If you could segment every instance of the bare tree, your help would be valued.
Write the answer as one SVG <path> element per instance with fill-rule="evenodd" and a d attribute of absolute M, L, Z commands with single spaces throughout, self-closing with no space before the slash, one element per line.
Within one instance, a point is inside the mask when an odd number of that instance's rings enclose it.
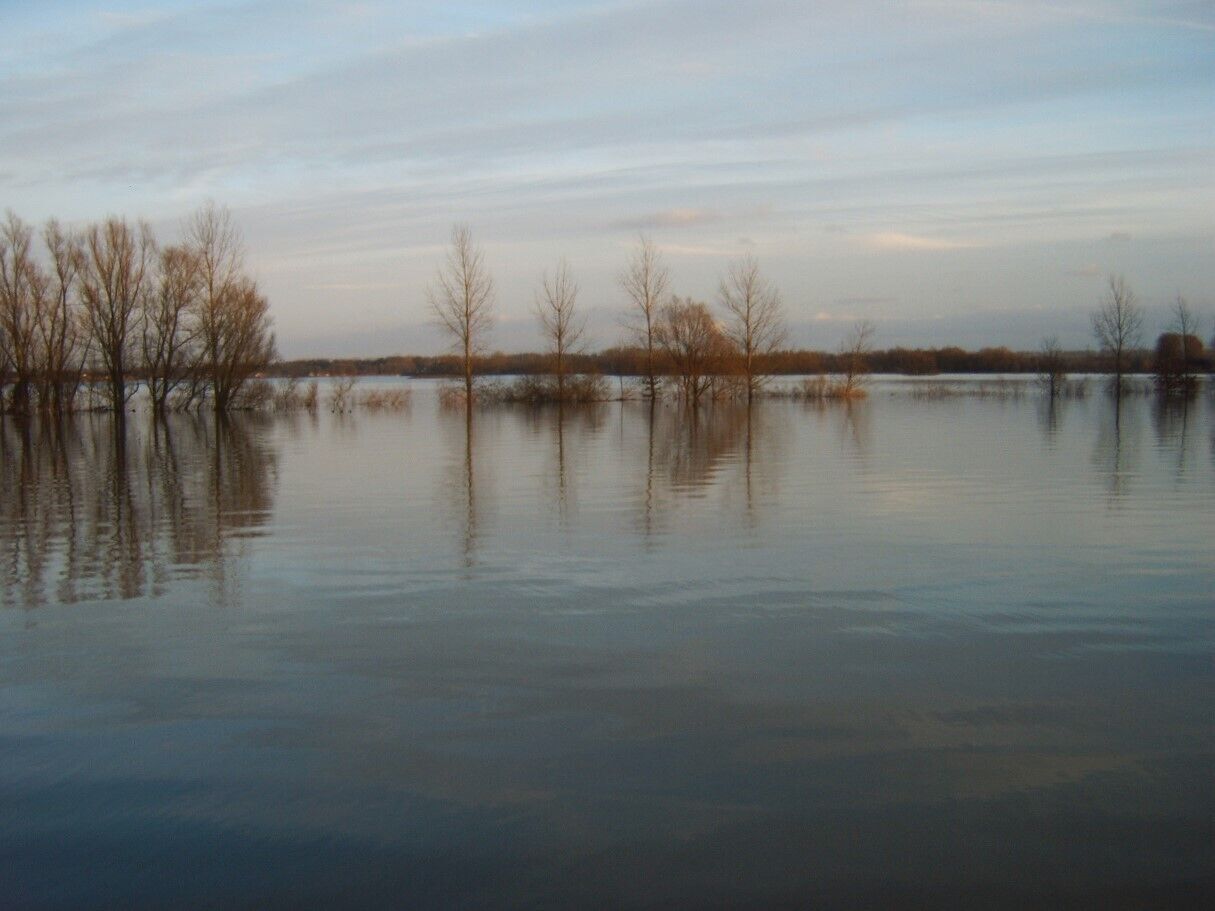
<path fill-rule="evenodd" d="M 1140 342 L 1143 320 L 1142 310 L 1137 303 L 1134 295 L 1122 276 L 1110 275 L 1105 297 L 1091 317 L 1094 334 L 1102 350 L 1112 358 L 1114 375 L 1114 394 L 1121 397 L 1124 391 L 1123 377 L 1126 372 L 1128 356 Z"/>
<path fill-rule="evenodd" d="M 80 295 L 86 329 L 106 372 L 109 402 L 114 410 L 121 412 L 135 387 L 128 389 L 126 381 L 128 371 L 134 366 L 131 362 L 137 355 L 135 331 L 155 247 L 149 227 L 143 223 L 133 226 L 123 219 L 112 217 L 101 224 L 93 224 L 85 231 L 79 279 Z"/>
<path fill-rule="evenodd" d="M 1202 342 L 1198 335 L 1198 321 L 1183 297 L 1178 295 L 1172 309 L 1173 318 L 1167 331 L 1159 336 L 1156 347 L 1154 364 L 1158 389 L 1166 395 L 1190 396 L 1198 387 L 1197 366 L 1203 355 Z"/>
<path fill-rule="evenodd" d="M 868 320 L 858 320 L 841 344 L 840 351 L 842 362 L 844 379 L 840 391 L 841 397 L 847 399 L 861 397 L 865 394 L 863 388 L 864 378 L 868 371 L 866 358 L 872 349 L 872 341 L 876 327 Z"/>
<path fill-rule="evenodd" d="M 556 373 L 558 401 L 565 401 L 565 379 L 568 355 L 578 352 L 585 330 L 585 323 L 576 315 L 575 308 L 579 289 L 569 270 L 567 262 L 562 258 L 553 277 L 545 273 L 536 297 L 536 311 L 554 363 Z"/>
<path fill-rule="evenodd" d="M 1044 389 L 1051 400 L 1055 400 L 1062 392 L 1067 376 L 1065 366 L 1064 354 L 1057 337 L 1053 336 L 1043 339 L 1039 347 L 1038 356 L 1038 372 L 1037 377 L 1039 385 Z"/>
<path fill-rule="evenodd" d="M 428 302 L 439 324 L 452 336 L 455 349 L 462 356 L 466 402 L 471 406 L 473 393 L 474 359 L 483 347 L 483 338 L 492 325 L 493 281 L 485 265 L 483 252 L 473 243 L 470 229 L 462 224 L 452 228 L 451 245 L 445 264 L 438 270 L 434 283 L 427 290 Z"/>
<path fill-rule="evenodd" d="M 746 397 L 749 405 L 767 378 L 760 371 L 759 359 L 777 350 L 786 337 L 779 293 L 775 287 L 761 275 L 758 263 L 753 256 L 748 256 L 731 265 L 727 275 L 720 283 L 719 296 L 722 304 L 729 313 L 731 319 L 725 331 L 737 349 L 746 389 Z"/>
<path fill-rule="evenodd" d="M 1172 317 L 1171 330 L 1179 335 L 1182 341 L 1181 350 L 1181 365 L 1183 374 L 1192 383 L 1196 381 L 1196 372 L 1194 368 L 1195 354 L 1201 357 L 1201 342 L 1198 336 L 1198 320 L 1185 299 L 1178 293 L 1172 309 Z"/>
<path fill-rule="evenodd" d="M 197 317 L 202 287 L 201 257 L 193 250 L 182 246 L 170 246 L 160 251 L 155 285 L 146 296 L 142 324 L 142 350 L 150 398 L 154 411 L 164 412 L 173 392 L 195 368 L 198 353 L 195 344 L 200 323 Z"/>
<path fill-rule="evenodd" d="M 645 394 L 652 399 L 657 395 L 654 355 L 658 341 L 656 333 L 659 310 L 665 299 L 669 285 L 669 272 L 659 252 L 650 238 L 641 235 L 638 244 L 619 280 L 621 286 L 633 304 L 631 329 L 638 342 L 644 346 L 646 363 Z"/>
<path fill-rule="evenodd" d="M 668 356 L 678 378 L 682 394 L 690 404 L 696 405 L 706 393 L 711 392 L 719 369 L 731 344 L 705 304 L 688 299 L 675 298 L 661 308 L 654 326 L 654 338 Z"/>
<path fill-rule="evenodd" d="M 198 262 L 199 290 L 196 333 L 199 350 L 199 371 L 209 384 L 217 416 L 234 407 L 247 380 L 266 367 L 275 358 L 275 344 L 267 299 L 258 292 L 257 284 L 244 273 L 244 242 L 227 209 L 209 204 L 194 215 L 186 227 L 187 242 Z"/>
<path fill-rule="evenodd" d="M 210 382 L 216 415 L 225 413 L 238 404 L 240 394 L 248 380 L 267 367 L 276 357 L 275 339 L 271 329 L 268 301 L 259 291 L 254 280 L 244 277 L 229 285 L 218 306 L 209 312 L 208 319 L 199 326 L 202 355 L 201 370 Z"/>
<path fill-rule="evenodd" d="M 73 233 L 64 230 L 56 220 L 50 219 L 43 230 L 43 237 L 50 263 L 50 283 L 48 304 L 42 311 L 39 327 L 43 381 L 39 404 L 58 413 L 71 409 L 77 394 L 88 349 L 78 306 L 78 279 L 83 257 L 80 241 Z"/>
<path fill-rule="evenodd" d="M 0 365 L 12 374 L 8 408 L 17 413 L 25 413 L 30 409 L 33 387 L 38 371 L 37 332 L 40 314 L 46 303 L 48 283 L 33 254 L 32 229 L 10 210 L 0 230 Z"/>

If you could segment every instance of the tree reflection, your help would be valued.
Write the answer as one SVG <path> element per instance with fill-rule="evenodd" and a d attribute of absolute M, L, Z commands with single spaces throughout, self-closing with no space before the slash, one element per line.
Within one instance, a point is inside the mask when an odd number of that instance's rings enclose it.
<path fill-rule="evenodd" d="M 1192 441 L 1191 429 L 1195 416 L 1191 411 L 1198 406 L 1192 397 L 1180 396 L 1176 397 L 1160 397 L 1154 403 L 1152 417 L 1157 443 L 1161 450 L 1173 450 L 1176 454 L 1176 473 L 1179 479 L 1186 473 L 1189 449 Z"/>
<path fill-rule="evenodd" d="M 1129 400 L 1116 396 L 1111 399 L 1111 409 L 1102 416 L 1094 449 L 1093 463 L 1106 478 L 1106 488 L 1112 500 L 1122 499 L 1129 491 L 1130 482 L 1134 475 L 1137 462 L 1136 439 L 1125 430 L 1131 416 L 1126 413 L 1134 407 Z"/>
<path fill-rule="evenodd" d="M 217 423 L 194 416 L 168 416 L 144 423 L 93 414 L 27 423 L 0 422 L 0 550 L 3 554 L 2 604 L 30 608 L 53 601 L 63 603 L 97 599 L 155 597 L 165 593 L 175 579 L 204 575 L 217 581 L 221 600 L 231 560 L 239 551 L 241 539 L 260 532 L 273 510 L 277 455 L 258 425 L 268 419 L 237 415 Z"/>
<path fill-rule="evenodd" d="M 742 403 L 715 403 L 694 408 L 656 406 L 646 402 L 643 418 L 645 425 L 645 443 L 643 484 L 638 496 L 640 530 L 647 539 L 661 529 L 664 510 L 682 499 L 701 499 L 726 481 L 737 482 L 742 491 L 747 521 L 754 522 L 757 508 L 758 465 L 767 457 L 771 426 L 763 407 L 748 408 Z"/>
<path fill-rule="evenodd" d="M 452 459 L 443 485 L 446 508 L 450 508 L 460 529 L 458 548 L 464 567 L 471 569 L 476 563 L 480 524 L 476 451 L 476 408 L 441 408 L 439 414 L 443 427 L 453 438 L 449 444 Z M 458 432 L 458 442 L 454 439 Z"/>
<path fill-rule="evenodd" d="M 1063 405 L 1058 396 L 1045 396 L 1038 406 L 1037 412 L 1039 428 L 1044 441 L 1048 447 L 1053 447 L 1056 442 L 1062 425 Z"/>

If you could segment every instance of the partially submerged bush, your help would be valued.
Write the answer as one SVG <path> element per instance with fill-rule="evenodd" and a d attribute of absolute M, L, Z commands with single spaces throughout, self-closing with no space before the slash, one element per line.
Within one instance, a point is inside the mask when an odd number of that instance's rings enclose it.
<path fill-rule="evenodd" d="M 375 389 L 365 392 L 358 400 L 359 407 L 377 411 L 381 410 L 394 411 L 403 410 L 411 406 L 411 390 L 403 388 L 392 388 L 390 389 Z"/>
<path fill-rule="evenodd" d="M 566 375 L 561 390 L 553 376 L 531 375 L 523 376 L 510 383 L 496 382 L 484 385 L 475 395 L 484 402 L 539 404 L 550 404 L 554 403 L 577 404 L 608 401 L 612 398 L 610 386 L 602 376 L 589 374 Z"/>
<path fill-rule="evenodd" d="M 951 398 L 973 398 L 1006 400 L 1023 398 L 1026 393 L 1028 383 L 1001 378 L 996 380 L 973 382 L 969 381 L 924 383 L 912 384 L 909 394 L 914 398 L 924 400 L 939 400 Z M 1059 387 L 1060 391 L 1055 394 L 1061 394 L 1063 387 Z"/>
<path fill-rule="evenodd" d="M 357 377 L 353 376 L 342 376 L 335 379 L 330 391 L 329 400 L 330 410 L 335 413 L 343 413 L 353 410 L 356 403 L 354 393 Z"/>
<path fill-rule="evenodd" d="M 798 385 L 770 391 L 766 394 L 771 397 L 791 399 L 797 401 L 815 402 L 832 401 L 855 401 L 867 398 L 868 392 L 864 386 L 835 379 L 822 375 L 805 379 Z"/>

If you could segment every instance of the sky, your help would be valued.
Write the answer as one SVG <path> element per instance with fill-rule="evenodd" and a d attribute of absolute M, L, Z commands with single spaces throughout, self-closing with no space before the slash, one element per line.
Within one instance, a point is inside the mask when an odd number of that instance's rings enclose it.
<path fill-rule="evenodd" d="M 1168 303 L 1181 293 L 1200 314 L 1204 337 L 1215 330 L 1215 3 L 1124 0 L 822 0 L 599 0 L 363 2 L 113 2 L 0 0 L 0 205 L 35 223 L 52 216 L 76 225 L 114 214 L 147 219 L 165 243 L 174 240 L 185 217 L 209 200 L 228 207 L 245 234 L 250 269 L 270 299 L 281 353 L 286 357 L 434 353 L 445 346 L 427 311 L 426 295 L 454 223 L 469 224 L 495 278 L 497 323 L 488 347 L 509 351 L 540 347 L 533 310 L 538 277 L 564 256 L 578 280 L 592 348 L 619 342 L 626 301 L 616 280 L 640 234 L 651 236 L 670 265 L 673 291 L 713 303 L 730 260 L 751 253 L 781 291 L 794 344 L 830 349 L 858 318 L 875 322 L 877 344 L 1035 347 L 1046 334 L 1073 348 L 1092 345 L 1088 318 L 1110 273 L 1123 274 L 1147 309 L 1150 335 L 1166 328 Z"/>

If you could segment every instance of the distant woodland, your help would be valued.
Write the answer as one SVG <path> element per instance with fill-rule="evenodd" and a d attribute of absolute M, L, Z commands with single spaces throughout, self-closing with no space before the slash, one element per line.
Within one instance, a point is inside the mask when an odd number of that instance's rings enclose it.
<path fill-rule="evenodd" d="M 895 348 L 869 351 L 865 357 L 870 372 L 884 374 L 929 375 L 944 373 L 1037 373 L 1042 357 L 1041 352 L 1024 352 L 998 347 L 969 351 L 956 347 L 930 348 Z M 439 377 L 460 377 L 464 371 L 459 355 L 422 356 L 401 355 L 367 359 L 332 359 L 316 358 L 281 361 L 271 368 L 272 375 L 298 378 L 333 375 Z M 793 375 L 844 372 L 848 353 L 805 350 L 787 350 L 759 356 L 761 372 L 768 375 Z M 646 374 L 646 351 L 639 347 L 611 347 L 598 352 L 569 355 L 571 372 L 640 378 Z M 495 353 L 483 354 L 476 363 L 479 375 L 544 375 L 552 372 L 552 356 L 547 353 Z M 1088 350 L 1061 353 L 1067 373 L 1102 373 L 1110 370 L 1108 358 L 1100 351 Z M 1155 360 L 1154 351 L 1143 349 L 1128 354 L 1129 372 L 1152 372 Z M 663 352 L 655 352 L 655 368 L 666 376 L 676 371 Z M 1209 356 L 1203 360 L 1203 369 L 1211 368 Z"/>

